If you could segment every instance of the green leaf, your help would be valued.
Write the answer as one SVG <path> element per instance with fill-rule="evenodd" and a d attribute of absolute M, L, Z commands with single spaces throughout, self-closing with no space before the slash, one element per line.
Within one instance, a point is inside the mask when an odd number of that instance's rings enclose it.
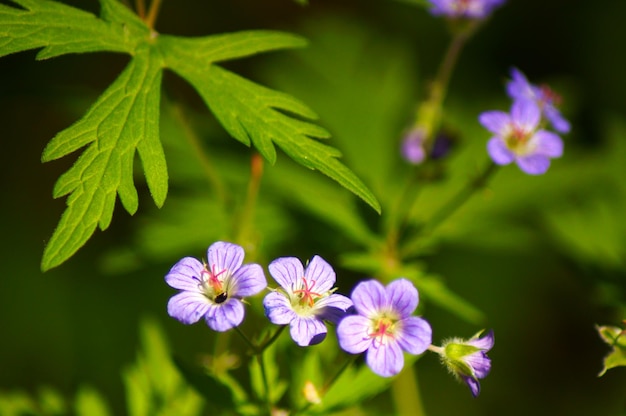
<path fill-rule="evenodd" d="M 164 58 L 168 66 L 191 84 L 196 89 L 223 126 L 234 138 L 247 145 L 253 144 L 262 155 L 273 165 L 276 160 L 275 143 L 295 161 L 311 169 L 316 169 L 328 176 L 361 198 L 380 213 L 380 205 L 374 196 L 353 172 L 337 160 L 341 152 L 314 139 L 329 138 L 329 133 L 324 129 L 311 123 L 288 116 L 285 112 L 309 119 L 316 119 L 316 114 L 301 102 L 290 96 L 261 86 L 214 65 L 208 66 L 206 61 L 190 56 L 179 44 L 175 44 L 168 38 L 164 36 Z"/>
<path fill-rule="evenodd" d="M 79 416 L 107 416 L 112 414 L 102 396 L 95 390 L 89 387 L 82 387 L 78 392 L 75 401 L 75 414 Z"/>
<path fill-rule="evenodd" d="M 603 376 L 607 370 L 620 366 L 626 366 L 626 337 L 623 329 L 611 326 L 597 326 L 596 328 L 604 342 L 605 342 L 612 347 L 611 352 L 604 358 L 604 366 L 598 377 Z"/>
<path fill-rule="evenodd" d="M 128 406 L 128 415 L 133 416 L 168 415 L 189 416 L 201 415 L 203 404 L 201 397 L 190 387 L 186 384 L 171 361 L 169 348 L 162 332 L 158 325 L 152 320 L 143 320 L 141 327 L 141 337 L 142 351 L 138 354 L 137 362 L 123 373 L 127 396 Z"/>
<path fill-rule="evenodd" d="M 125 36 L 124 26 L 104 21 L 92 14 L 54 1 L 13 0 L 23 8 L 12 7 L 0 4 L 0 57 L 13 53 L 43 47 L 36 59 L 45 59 L 69 53 L 79 53 L 97 51 L 131 52 L 135 45 L 131 37 Z M 111 10 L 125 8 L 119 2 L 105 1 Z"/>
<path fill-rule="evenodd" d="M 174 358 L 174 362 L 177 368 L 190 386 L 194 387 L 197 392 L 205 398 L 209 406 L 213 407 L 216 411 L 222 412 L 235 409 L 235 403 L 232 391 L 216 378 L 209 374 L 191 366 L 179 359 Z"/>
<path fill-rule="evenodd" d="M 138 197 L 133 181 L 133 165 L 135 150 L 139 153 L 145 172 L 148 185 L 157 206 L 163 205 L 167 192 L 167 171 L 164 154 L 159 139 L 159 112 L 160 84 L 162 74 L 159 57 L 153 50 L 146 48 L 135 56 L 124 71 L 104 93 L 82 119 L 54 137 L 44 150 L 42 158 L 43 162 L 57 159 L 90 144 L 70 169 L 60 177 L 55 186 L 54 193 L 55 198 L 71 194 L 67 201 L 68 207 L 47 246 L 42 261 L 42 269 L 47 270 L 58 265 L 73 255 L 91 237 L 97 225 L 103 231 L 110 225 L 117 193 L 126 210 L 133 215 L 137 211 Z"/>
<path fill-rule="evenodd" d="M 316 118 L 315 114 L 306 106 L 290 96 L 264 88 L 212 65 L 216 62 L 243 57 L 272 50 L 302 46 L 307 43 L 299 36 L 270 31 L 249 31 L 190 39 L 172 36 L 160 35 L 149 28 L 128 8 L 117 0 L 101 0 L 101 18 L 75 8 L 51 1 L 16 0 L 17 8 L 0 4 L 0 56 L 35 48 L 42 48 L 37 57 L 43 59 L 70 53 L 109 51 L 129 53 L 132 58 L 126 69 L 97 101 L 83 118 L 53 138 L 44 151 L 42 161 L 54 160 L 86 147 L 73 166 L 59 178 L 54 190 L 54 197 L 68 196 L 67 208 L 44 251 L 41 268 L 45 271 L 62 263 L 70 257 L 91 237 L 97 226 L 104 231 L 110 224 L 117 194 L 128 213 L 134 214 L 138 207 L 138 197 L 133 178 L 133 163 L 136 151 L 140 157 L 149 189 L 157 206 L 164 204 L 168 187 L 168 177 L 164 154 L 159 136 L 160 86 L 163 68 L 169 67 L 193 84 L 232 136 L 246 144 L 252 143 L 273 164 L 276 158 L 275 143 L 294 159 L 307 167 L 319 170 L 354 192 L 380 212 L 380 207 L 372 194 L 354 174 L 336 159 L 341 154 L 336 150 L 313 139 L 329 137 L 323 128 L 281 113 L 285 111 L 299 117 Z"/>

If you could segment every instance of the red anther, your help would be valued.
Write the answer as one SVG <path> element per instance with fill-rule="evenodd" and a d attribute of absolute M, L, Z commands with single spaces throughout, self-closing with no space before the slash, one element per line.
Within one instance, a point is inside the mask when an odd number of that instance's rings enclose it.
<path fill-rule="evenodd" d="M 313 297 L 322 297 L 322 295 L 318 293 L 311 291 L 316 282 L 313 279 L 310 288 L 308 282 L 303 276 L 302 280 L 304 284 L 304 289 L 299 289 L 292 292 L 295 294 L 302 294 L 302 300 L 305 300 L 309 306 L 313 306 L 315 301 Z"/>

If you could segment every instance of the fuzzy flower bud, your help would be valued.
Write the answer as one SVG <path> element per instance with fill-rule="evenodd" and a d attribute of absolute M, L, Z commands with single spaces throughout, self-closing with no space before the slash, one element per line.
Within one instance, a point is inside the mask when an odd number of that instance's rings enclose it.
<path fill-rule="evenodd" d="M 481 331 L 468 340 L 456 338 L 446 341 L 437 351 L 440 355 L 442 362 L 457 379 L 461 380 L 467 384 L 473 396 L 476 397 L 480 394 L 480 386 L 479 379 L 483 379 L 489 374 L 491 367 L 491 359 L 487 356 L 487 352 L 493 347 L 495 341 L 493 331 L 489 331 L 485 336 L 479 338 Z"/>

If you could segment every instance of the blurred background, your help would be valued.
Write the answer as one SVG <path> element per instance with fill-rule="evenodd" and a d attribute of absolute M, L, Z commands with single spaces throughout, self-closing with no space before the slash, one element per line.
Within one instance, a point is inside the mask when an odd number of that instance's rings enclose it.
<path fill-rule="evenodd" d="M 617 368 L 598 378 L 608 348 L 596 333 L 595 324 L 618 325 L 626 316 L 626 55 L 624 51 L 626 2 L 619 0 L 592 2 L 581 0 L 511 0 L 494 14 L 463 51 L 451 81 L 444 124 L 458 133 L 459 141 L 451 157 L 451 186 L 458 188 L 453 175 L 482 162 L 488 133 L 476 122 L 481 111 L 509 108 L 504 86 L 512 66 L 520 68 L 533 83 L 547 83 L 563 97 L 562 113 L 572 122 L 572 132 L 565 137 L 566 152 L 543 177 L 528 177 L 512 165 L 499 172 L 486 193 L 473 198 L 444 231 L 433 253 L 420 258 L 428 272 L 442 277 L 447 286 L 485 314 L 484 325 L 495 330 L 497 344 L 490 354 L 494 365 L 479 398 L 473 400 L 466 387 L 455 383 L 431 353 L 417 363 L 425 409 L 429 415 L 626 415 L 626 368 Z M 79 118 L 121 71 L 129 58 L 112 54 L 69 55 L 37 63 L 34 50 L 0 59 L 0 191 L 1 262 L 4 273 L 0 287 L 0 391 L 36 391 L 43 386 L 53 386 L 70 397 L 82 383 L 92 385 L 107 397 L 115 414 L 125 414 L 124 390 L 119 373 L 137 358 L 139 320 L 153 316 L 164 328 L 175 354 L 192 357 L 203 353 L 214 337 L 203 324 L 186 327 L 166 316 L 167 299 L 175 292 L 162 281 L 169 268 L 183 255 L 202 256 L 213 235 L 209 229 L 220 219 L 207 215 L 197 224 L 185 224 L 184 198 L 176 200 L 199 182 L 186 182 L 185 157 L 176 152 L 176 126 L 165 103 L 162 127 L 172 182 L 169 199 L 159 213 L 142 187 L 139 211 L 133 219 L 118 205 L 110 229 L 97 233 L 71 260 L 50 272 L 40 273 L 41 254 L 65 206 L 65 201 L 52 199 L 53 184 L 72 163 L 72 157 L 42 165 L 39 156 L 48 140 Z M 307 7 L 287 0 L 164 1 L 156 28 L 161 33 L 196 36 L 246 29 L 275 29 L 301 34 L 310 40 L 308 49 L 283 51 L 225 64 L 228 69 L 301 99 L 320 115 L 319 123 L 333 134 L 330 144 L 344 151 L 344 163 L 355 171 L 377 195 L 384 195 L 387 178 L 374 177 L 381 143 L 387 143 L 384 162 L 397 176 L 408 170 L 399 157 L 399 144 L 449 41 L 445 23 L 409 1 L 373 0 L 312 0 Z M 268 209 L 260 209 L 258 220 L 265 237 L 260 262 L 290 254 L 306 259 L 318 253 L 335 265 L 344 294 L 363 276 L 342 266 L 341 256 L 356 246 L 326 221 L 271 191 L 272 182 L 289 163 L 282 153 L 275 168 L 266 165 Z M 170 72 L 164 78 L 163 96 L 183 107 L 206 146 L 244 170 L 251 152 L 227 136 L 192 89 Z M 434 328 L 434 343 L 451 336 L 469 336 L 482 328 L 423 298 L 423 312 Z M 100 6 L 94 1 L 67 2 L 97 14 Z M 246 173 L 224 166 L 234 182 L 245 182 Z M 358 209 L 374 227 L 378 220 L 363 203 Z M 437 204 L 437 185 L 423 203 Z M 371 400 L 383 410 L 388 394 Z M 160 221 L 168 224 L 167 232 L 149 228 Z M 177 245 L 165 237 L 173 235 L 185 241 Z"/>

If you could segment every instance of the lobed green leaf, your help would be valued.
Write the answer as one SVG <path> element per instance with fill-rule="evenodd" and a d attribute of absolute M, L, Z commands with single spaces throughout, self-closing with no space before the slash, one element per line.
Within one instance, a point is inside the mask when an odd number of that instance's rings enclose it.
<path fill-rule="evenodd" d="M 42 158 L 44 162 L 62 157 L 84 146 L 89 145 L 73 166 L 57 180 L 54 191 L 55 198 L 71 194 L 67 201 L 68 207 L 44 252 L 41 269 L 47 270 L 60 264 L 76 252 L 92 235 L 97 225 L 103 230 L 109 227 L 117 193 L 125 209 L 132 214 L 137 211 L 138 197 L 133 181 L 133 162 L 136 149 L 144 166 L 149 187 L 156 205 L 163 205 L 167 192 L 167 173 L 165 159 L 159 138 L 159 111 L 160 85 L 162 72 L 158 54 L 152 49 L 146 48 L 135 56 L 120 76 L 104 93 L 82 119 L 54 137 L 44 150 Z"/>

